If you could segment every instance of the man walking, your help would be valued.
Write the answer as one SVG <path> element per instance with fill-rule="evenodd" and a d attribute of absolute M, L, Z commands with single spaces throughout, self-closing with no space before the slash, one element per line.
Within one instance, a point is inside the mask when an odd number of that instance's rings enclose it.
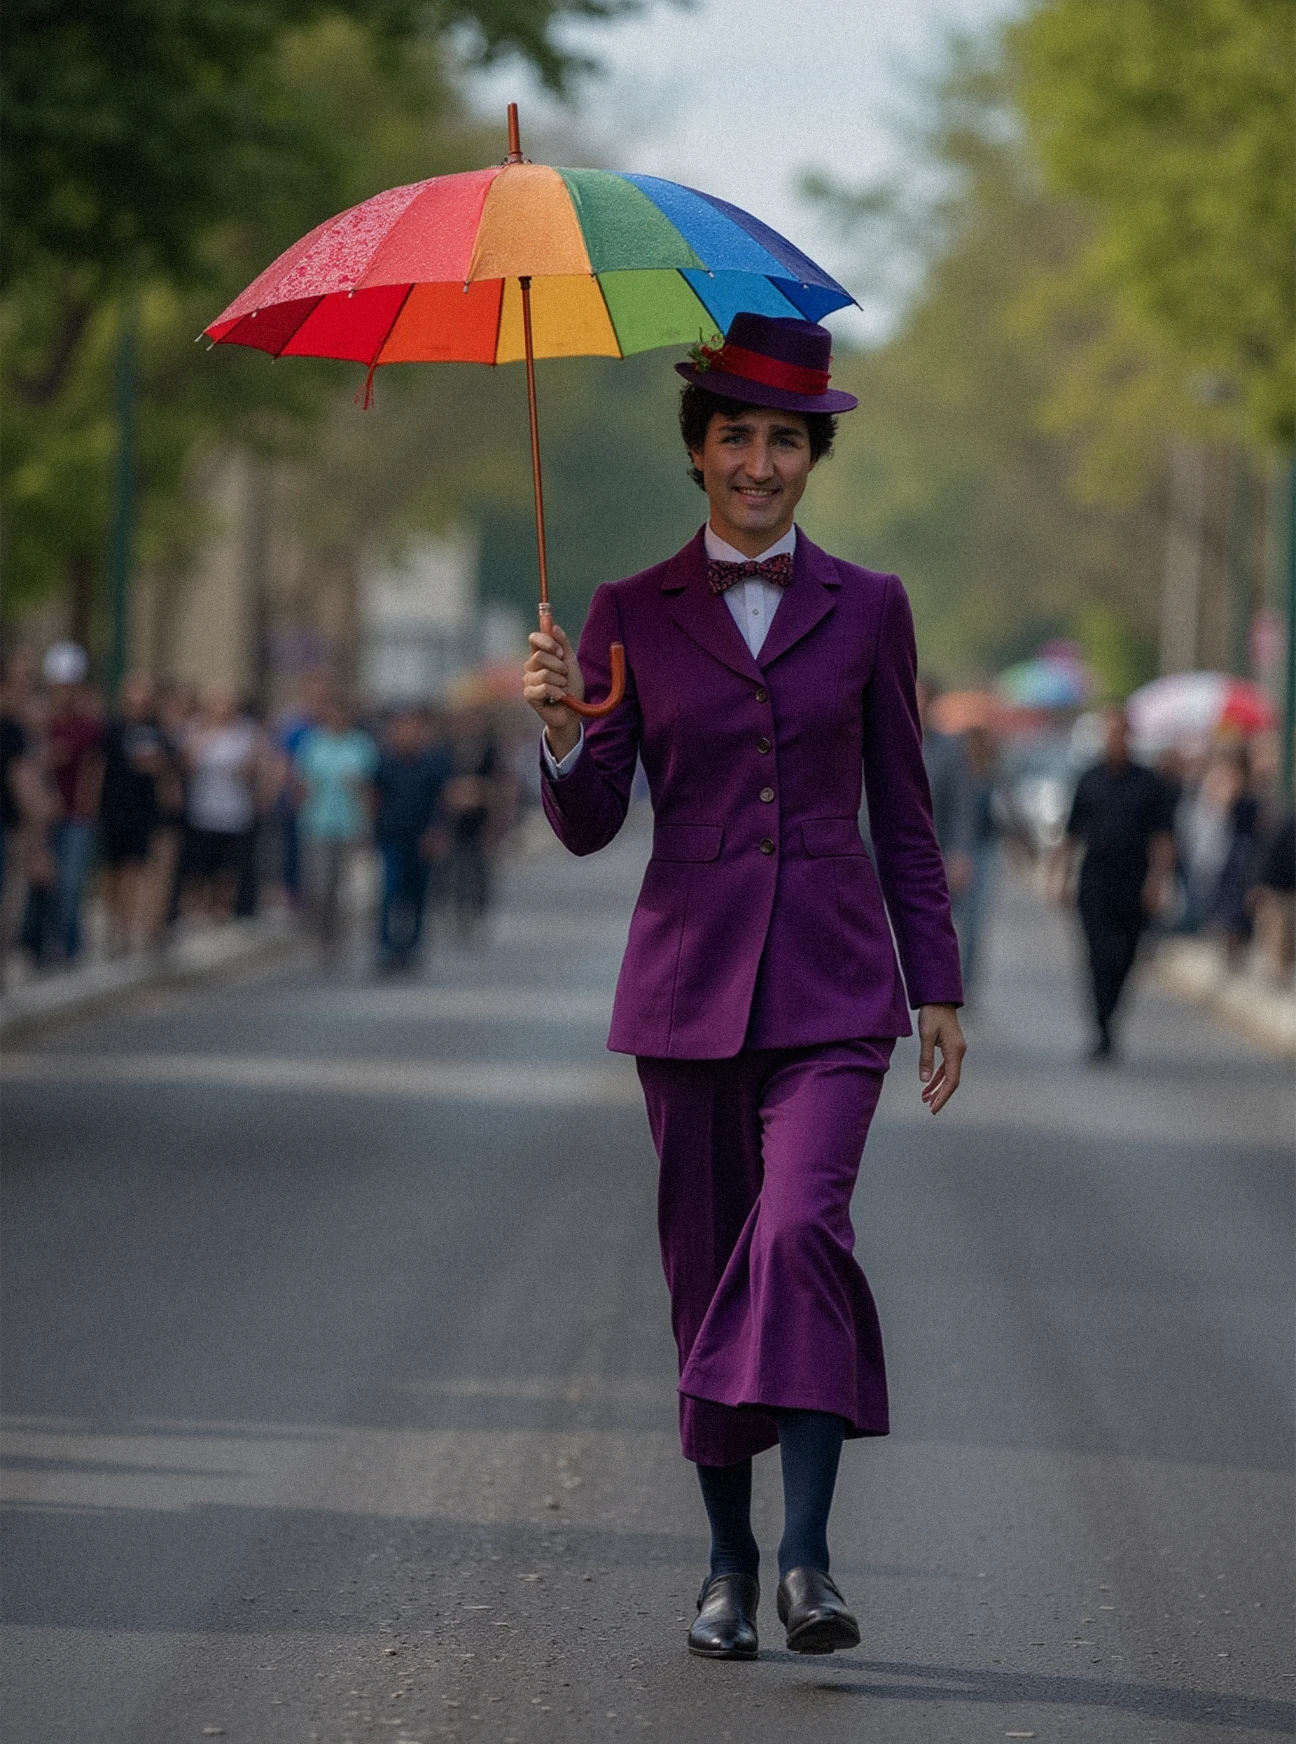
<path fill-rule="evenodd" d="M 429 744 L 423 716 L 408 708 L 392 717 L 373 778 L 375 838 L 382 862 L 382 892 L 379 915 L 379 969 L 396 972 L 407 970 L 416 959 L 420 943 L 431 864 L 448 856 L 451 840 L 440 814 L 442 791 L 452 771 L 448 751 Z"/>
<path fill-rule="evenodd" d="M 751 1523 L 752 1456 L 779 1445 L 786 1504 L 776 1608 L 793 1652 L 820 1653 L 860 1643 L 859 1627 L 829 1569 L 828 1523 L 843 1441 L 888 1432 L 881 1336 L 870 1288 L 853 1254 L 850 1197 L 896 1036 L 911 1032 L 907 1003 L 920 1009 L 922 1099 L 934 1114 L 957 1089 L 963 1055 L 958 954 L 922 759 L 911 613 L 899 579 L 837 560 L 802 534 L 793 519 L 813 466 L 831 450 L 836 418 L 857 402 L 829 385 L 831 334 L 813 322 L 738 313 L 720 349 L 699 348 L 680 402 L 681 434 L 710 509 L 707 522 L 674 558 L 595 592 L 577 660 L 562 630 L 532 634 L 523 695 L 544 721 L 543 803 L 554 832 L 578 855 L 602 849 L 622 826 L 641 756 L 654 810 L 654 842 L 623 960 L 608 1046 L 635 1055 L 659 1162 L 659 1234 L 679 1355 L 681 1451 L 695 1464 L 713 1541 L 688 1650 L 709 1659 L 755 1658 L 760 1554 Z M 583 731 L 563 701 L 609 685 L 608 644 L 623 644 L 628 678 L 623 705 Z M 859 833 L 862 782 L 867 782 L 876 872 Z"/>
<path fill-rule="evenodd" d="M 1106 711 L 1104 760 L 1084 772 L 1077 787 L 1061 851 L 1062 895 L 1069 893 L 1075 860 L 1083 852 L 1076 900 L 1088 952 L 1096 1035 L 1089 1058 L 1106 1063 L 1115 1055 L 1112 1023 L 1148 920 L 1163 910 L 1174 866 L 1173 805 L 1171 793 L 1153 771 L 1131 761 L 1127 718 L 1122 707 Z"/>

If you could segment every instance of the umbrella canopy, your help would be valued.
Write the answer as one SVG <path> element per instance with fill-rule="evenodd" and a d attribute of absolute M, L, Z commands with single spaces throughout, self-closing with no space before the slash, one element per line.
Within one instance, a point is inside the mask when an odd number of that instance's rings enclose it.
<path fill-rule="evenodd" d="M 691 343 L 725 328 L 738 310 L 812 320 L 855 301 L 834 279 L 770 227 L 725 201 L 657 177 L 513 162 L 391 189 L 325 222 L 279 257 L 204 331 L 215 342 L 255 347 L 276 356 L 322 356 L 378 365 L 425 361 L 510 362 L 526 357 L 520 279 L 530 277 L 535 357 L 624 356 L 654 347 Z"/>
<path fill-rule="evenodd" d="M 526 364 L 540 591 L 540 628 L 551 631 L 534 359 L 538 357 L 613 356 L 700 339 L 740 311 L 810 321 L 855 299 L 777 232 L 726 202 L 659 178 L 594 170 L 560 170 L 526 161 L 521 150 L 517 104 L 508 105 L 509 156 L 503 164 L 390 189 L 329 220 L 282 254 L 205 331 L 214 343 L 246 345 L 272 354 L 348 359 L 369 365 L 365 405 L 376 368 L 392 363 L 446 361 Z M 609 652 L 612 686 L 601 703 L 562 699 L 576 713 L 595 718 L 619 706 L 625 683 L 624 647 L 615 642 Z"/>
<path fill-rule="evenodd" d="M 1205 671 L 1170 674 L 1143 686 L 1129 697 L 1127 707 L 1131 728 L 1138 743 L 1145 748 L 1162 748 L 1177 744 L 1200 744 L 1222 730 L 1247 735 L 1271 729 L 1276 723 L 1276 712 L 1268 696 L 1258 685 L 1223 673 Z"/>
<path fill-rule="evenodd" d="M 1044 655 L 1021 662 L 1003 671 L 995 681 L 996 690 L 1003 698 L 1017 707 L 1035 709 L 1072 708 L 1083 706 L 1090 691 L 1089 675 L 1083 663 L 1071 657 Z"/>

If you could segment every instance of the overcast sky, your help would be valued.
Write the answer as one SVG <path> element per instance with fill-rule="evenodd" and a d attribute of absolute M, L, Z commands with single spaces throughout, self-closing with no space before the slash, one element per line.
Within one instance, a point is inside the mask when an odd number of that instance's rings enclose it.
<path fill-rule="evenodd" d="M 567 116 L 607 166 L 663 175 L 732 200 L 784 233 L 868 301 L 850 277 L 850 251 L 797 193 L 805 171 L 822 168 L 852 184 L 904 170 L 903 117 L 914 112 L 914 93 L 924 74 L 938 67 L 951 32 L 984 29 L 1019 10 L 1019 0 L 701 0 L 687 8 L 657 0 L 641 16 L 610 26 L 587 26 L 567 33 L 572 44 L 602 62 L 604 74 L 585 83 Z M 484 117 L 501 116 L 511 97 L 522 105 L 524 150 L 527 127 L 561 126 L 563 112 L 517 67 L 504 67 L 473 78 L 472 101 Z M 862 338 L 875 337 L 889 314 L 870 300 L 868 318 L 838 316 L 832 324 Z"/>

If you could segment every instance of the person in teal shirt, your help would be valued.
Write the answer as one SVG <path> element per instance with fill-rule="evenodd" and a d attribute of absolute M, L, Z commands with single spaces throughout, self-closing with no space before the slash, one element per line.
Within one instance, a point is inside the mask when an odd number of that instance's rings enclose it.
<path fill-rule="evenodd" d="M 304 734 L 295 753 L 294 768 L 300 799 L 298 828 L 303 854 L 308 907 L 325 961 L 336 960 L 342 941 L 344 896 L 355 854 L 368 837 L 370 825 L 368 789 L 378 761 L 378 750 L 370 736 L 355 726 L 351 709 L 336 695 L 327 701 L 318 724 Z"/>

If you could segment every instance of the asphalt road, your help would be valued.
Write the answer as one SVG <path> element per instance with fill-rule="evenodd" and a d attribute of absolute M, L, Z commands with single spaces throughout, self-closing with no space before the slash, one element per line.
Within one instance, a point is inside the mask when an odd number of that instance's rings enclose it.
<path fill-rule="evenodd" d="M 1148 1744 L 1270 1739 L 1296 1730 L 1292 1645 L 1292 1087 L 1290 1070 L 1147 989 L 1138 998 L 1127 1064 L 1109 1073 L 1082 1067 L 1069 932 L 1020 888 L 1006 888 L 964 1090 L 939 1120 L 920 1113 L 913 1050 L 899 1049 L 861 1176 L 855 1223 L 888 1340 L 895 1431 L 889 1441 L 848 1445 L 834 1521 L 835 1570 L 863 1625 L 859 1651 L 808 1662 L 786 1653 L 767 1591 L 758 1664 L 693 1661 L 682 1640 L 706 1554 L 700 1505 L 675 1440 L 673 1355 L 654 1240 L 654 1164 L 631 1066 L 602 1050 L 610 989 L 645 843 L 642 829 L 593 862 L 541 850 L 516 869 L 492 949 L 444 952 L 413 986 L 276 964 L 208 989 L 170 992 L 14 1045 L 5 1061 L 3 1258 L 5 1457 L 3 1736 L 8 1744 L 463 1740 L 541 1744 L 633 1738 L 965 1744 L 1014 1737 Z M 776 1460 L 758 1461 L 759 1530 L 771 1569 L 779 1522 Z"/>

